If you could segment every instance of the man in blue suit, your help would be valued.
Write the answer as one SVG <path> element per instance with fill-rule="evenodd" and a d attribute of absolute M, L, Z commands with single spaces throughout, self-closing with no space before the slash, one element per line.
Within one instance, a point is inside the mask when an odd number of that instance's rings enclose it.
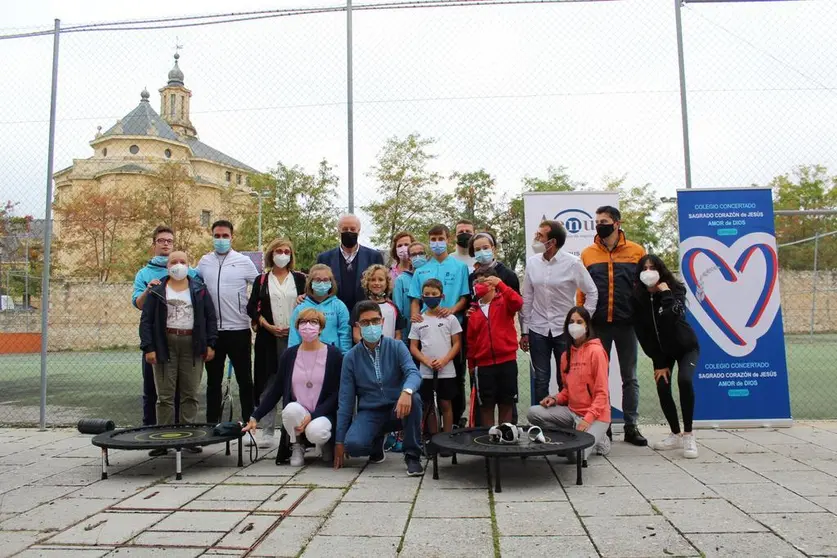
<path fill-rule="evenodd" d="M 354 215 L 347 214 L 340 217 L 338 221 L 338 231 L 340 235 L 340 247 L 318 254 L 317 261 L 330 267 L 336 279 L 338 288 L 337 297 L 346 305 L 347 309 L 351 312 L 356 302 L 365 298 L 360 282 L 363 272 L 373 264 L 383 264 L 382 255 L 378 251 L 358 245 L 358 238 L 361 228 L 360 220 Z"/>

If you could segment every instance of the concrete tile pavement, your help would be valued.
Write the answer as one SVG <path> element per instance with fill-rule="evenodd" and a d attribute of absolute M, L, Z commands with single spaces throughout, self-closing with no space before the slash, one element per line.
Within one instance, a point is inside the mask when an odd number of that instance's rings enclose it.
<path fill-rule="evenodd" d="M 98 450 L 73 430 L 0 430 L 0 556 L 132 557 L 261 556 L 519 556 L 814 556 L 837 555 L 837 423 L 811 422 L 784 429 L 698 431 L 701 456 L 687 461 L 675 452 L 660 452 L 616 442 L 609 458 L 594 457 L 585 471 L 585 486 L 575 486 L 575 468 L 560 458 L 503 461 L 503 493 L 490 491 L 483 459 L 461 455 L 457 466 L 440 459 L 440 479 L 406 477 L 400 455 L 392 454 L 379 466 L 355 460 L 339 472 L 311 459 L 304 468 L 275 467 L 271 453 L 241 469 L 219 448 L 185 459 L 183 480 L 174 480 L 172 456 L 150 460 L 144 452 L 112 452 L 110 480 L 99 480 Z M 663 428 L 645 427 L 644 432 L 652 439 L 666 435 Z"/>

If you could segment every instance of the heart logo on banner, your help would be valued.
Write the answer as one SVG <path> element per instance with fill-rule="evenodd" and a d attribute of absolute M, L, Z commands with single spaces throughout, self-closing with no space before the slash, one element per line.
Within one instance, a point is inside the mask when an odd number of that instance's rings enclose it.
<path fill-rule="evenodd" d="M 692 237 L 681 243 L 681 268 L 686 284 L 689 309 L 698 322 L 717 345 L 731 356 L 745 356 L 753 351 L 757 342 L 772 326 L 780 307 L 778 279 L 778 261 L 774 236 L 764 233 L 752 233 L 739 238 L 733 245 L 727 246 L 712 237 Z"/>

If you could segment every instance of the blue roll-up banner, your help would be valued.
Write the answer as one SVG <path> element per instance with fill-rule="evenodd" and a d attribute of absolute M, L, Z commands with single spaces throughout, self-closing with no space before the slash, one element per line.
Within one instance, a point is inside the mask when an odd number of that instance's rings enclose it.
<path fill-rule="evenodd" d="M 694 189 L 678 191 L 678 207 L 681 272 L 687 288 L 689 319 L 697 334 L 700 345 L 700 357 L 695 376 L 696 405 L 695 420 L 700 426 L 747 425 L 783 425 L 791 422 L 788 379 L 778 277 L 779 270 L 771 189 L 765 188 L 743 188 L 739 189 Z"/>

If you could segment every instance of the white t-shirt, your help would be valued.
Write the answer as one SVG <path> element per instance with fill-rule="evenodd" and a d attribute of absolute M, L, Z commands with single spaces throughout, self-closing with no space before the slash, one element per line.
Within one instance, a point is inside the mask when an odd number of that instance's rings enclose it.
<path fill-rule="evenodd" d="M 467 254 L 461 254 L 457 251 L 455 251 L 449 256 L 461 262 L 467 266 L 469 274 L 474 272 L 475 258 L 470 256 L 466 253 Z"/>
<path fill-rule="evenodd" d="M 479 306 L 484 315 L 488 318 L 489 316 L 490 304 L 490 300 L 488 303 L 484 303 L 481 301 L 479 301 Z"/>
<path fill-rule="evenodd" d="M 293 273 L 288 273 L 283 283 L 279 281 L 275 274 L 271 272 L 268 278 L 269 293 L 271 310 L 273 321 L 273 325 L 283 327 L 289 327 L 291 314 L 296 305 L 296 299 L 298 295 L 294 278 Z"/>
<path fill-rule="evenodd" d="M 393 304 L 383 302 L 379 304 L 383 320 L 383 337 L 394 338 L 396 330 L 397 311 Z"/>
<path fill-rule="evenodd" d="M 166 285 L 167 311 L 167 328 L 180 329 L 193 329 L 194 323 L 194 314 L 190 291 L 188 287 L 182 291 L 177 291 Z"/>
<path fill-rule="evenodd" d="M 422 354 L 432 360 L 444 357 L 450 350 L 452 346 L 451 336 L 462 332 L 461 326 L 455 316 L 450 315 L 444 319 L 424 313 L 422 323 L 413 323 L 410 330 L 409 339 L 416 339 L 420 341 Z M 439 371 L 438 378 L 456 378 L 456 372 L 452 361 L 446 364 L 444 368 Z M 433 377 L 433 370 L 422 363 L 419 368 L 423 379 L 429 379 Z"/>

